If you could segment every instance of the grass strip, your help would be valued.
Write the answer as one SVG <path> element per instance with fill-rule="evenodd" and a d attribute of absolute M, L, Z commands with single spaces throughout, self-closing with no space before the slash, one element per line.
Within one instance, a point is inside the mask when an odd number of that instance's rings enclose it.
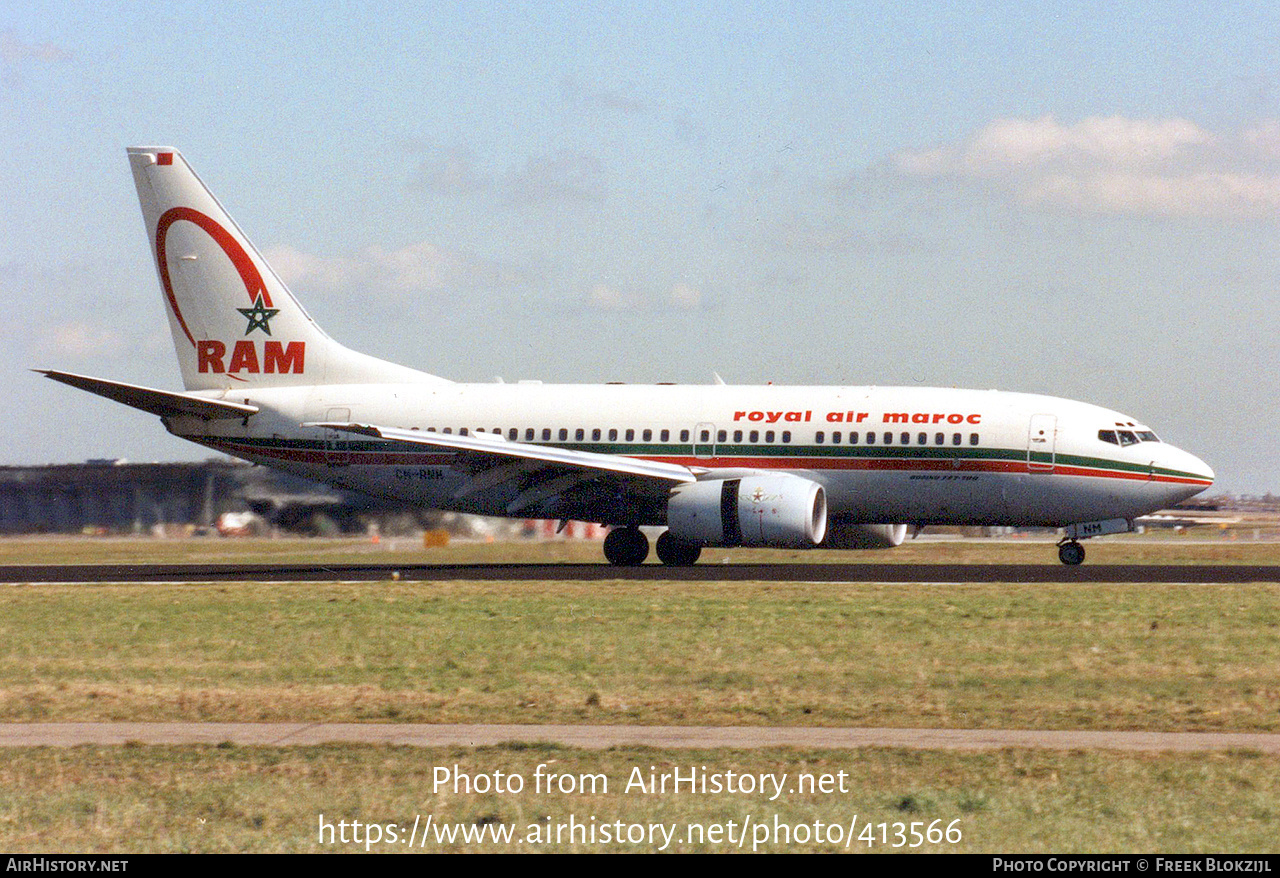
<path fill-rule="evenodd" d="M 0 586 L 0 720 L 542 722 L 1238 731 L 1276 731 L 1280 726 L 1280 584 L 1225 585 L 819 584 L 659 584 L 614 582 L 111 585 Z"/>

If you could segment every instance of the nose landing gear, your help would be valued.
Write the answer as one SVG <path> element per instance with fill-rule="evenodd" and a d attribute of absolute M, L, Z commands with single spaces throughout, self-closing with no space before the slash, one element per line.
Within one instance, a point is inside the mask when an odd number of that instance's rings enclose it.
<path fill-rule="evenodd" d="M 1064 528 L 1063 538 L 1058 544 L 1059 558 L 1064 565 L 1077 566 L 1085 560 L 1085 551 L 1078 540 L 1107 535 L 1132 532 L 1136 529 L 1133 519 L 1121 518 L 1110 519 L 1070 524 Z"/>
<path fill-rule="evenodd" d="M 1068 539 L 1058 543 L 1058 552 L 1060 561 L 1065 565 L 1072 566 L 1080 565 L 1085 559 L 1085 549 L 1079 542 L 1073 539 Z"/>

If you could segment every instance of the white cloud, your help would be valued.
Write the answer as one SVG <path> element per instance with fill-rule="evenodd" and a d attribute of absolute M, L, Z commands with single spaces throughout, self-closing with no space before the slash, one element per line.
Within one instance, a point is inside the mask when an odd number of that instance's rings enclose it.
<path fill-rule="evenodd" d="M 588 304 L 594 307 L 615 310 L 623 310 L 637 307 L 642 299 L 634 293 L 620 290 L 605 284 L 597 284 L 590 291 L 587 297 Z"/>
<path fill-rule="evenodd" d="M 0 67 L 4 72 L 4 79 L 9 85 L 20 86 L 23 80 L 22 72 L 32 63 L 53 64 L 69 60 L 73 57 L 70 52 L 53 43 L 30 44 L 22 42 L 13 30 L 0 31 Z"/>
<path fill-rule="evenodd" d="M 523 171 L 513 177 L 510 183 L 511 198 L 516 204 L 579 202 L 603 202 L 607 192 L 603 165 L 597 158 L 585 154 L 562 150 L 552 154 L 529 159 Z"/>
<path fill-rule="evenodd" d="M 581 107 L 590 112 L 606 111 L 628 115 L 639 115 L 647 112 L 648 108 L 644 101 L 634 95 L 634 84 L 619 88 L 583 84 L 576 76 L 567 75 L 561 79 L 560 88 L 562 98 L 568 104 Z"/>
<path fill-rule="evenodd" d="M 475 160 L 470 150 L 460 145 L 436 150 L 432 156 L 420 164 L 414 175 L 412 184 L 443 195 L 465 195 L 484 189 L 490 182 L 477 172 Z"/>
<path fill-rule="evenodd" d="M 423 241 L 393 251 L 376 245 L 349 256 L 323 257 L 286 247 L 275 248 L 264 255 L 285 283 L 292 287 L 330 290 L 376 292 L 401 297 L 424 293 L 509 285 L 522 279 L 520 273 L 485 261 L 466 257 L 446 251 L 429 242 Z"/>
<path fill-rule="evenodd" d="M 963 142 L 928 149 L 901 151 L 892 160 L 898 172 L 909 177 L 959 181 L 983 185 L 1026 203 L 1083 211 L 1161 216 L 1211 216 L 1224 217 L 1268 215 L 1280 208 L 1280 122 L 1269 122 L 1238 132 L 1214 133 L 1184 119 L 1133 120 L 1121 117 L 1093 118 L 1068 126 L 1048 116 L 1036 120 L 1006 119 L 994 121 Z"/>
<path fill-rule="evenodd" d="M 0 60 L 7 65 L 19 65 L 32 60 L 47 63 L 69 60 L 72 56 L 68 51 L 53 43 L 31 44 L 23 43 L 11 29 L 0 33 Z"/>
<path fill-rule="evenodd" d="M 671 304 L 684 309 L 695 309 L 701 306 L 702 295 L 700 290 L 688 284 L 678 283 L 670 290 L 668 298 Z"/>
<path fill-rule="evenodd" d="M 605 284 L 598 284 L 589 291 L 586 298 L 587 304 L 592 307 L 609 310 L 631 310 L 649 307 L 662 308 L 676 308 L 684 310 L 693 310 L 701 307 L 702 295 L 700 290 L 688 284 L 678 282 L 663 295 L 648 295 L 632 290 L 624 290 Z"/>
<path fill-rule="evenodd" d="M 119 332 L 104 326 L 84 321 L 72 321 L 51 326 L 43 330 L 36 351 L 42 355 L 82 358 L 87 357 L 107 358 L 119 356 L 126 348 L 126 340 Z"/>

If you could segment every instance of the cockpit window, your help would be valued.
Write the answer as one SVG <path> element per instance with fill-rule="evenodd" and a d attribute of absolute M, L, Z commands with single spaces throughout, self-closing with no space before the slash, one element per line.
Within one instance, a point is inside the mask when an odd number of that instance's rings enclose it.
<path fill-rule="evenodd" d="M 1146 430 L 1137 430 L 1133 431 L 1123 430 L 1099 430 L 1098 435 L 1099 440 L 1113 444 L 1127 446 L 1143 442 L 1157 442 L 1161 441 L 1154 432 Z"/>

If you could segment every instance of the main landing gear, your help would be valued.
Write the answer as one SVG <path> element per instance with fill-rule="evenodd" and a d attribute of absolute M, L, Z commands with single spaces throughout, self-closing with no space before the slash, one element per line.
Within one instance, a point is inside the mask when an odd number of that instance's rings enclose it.
<path fill-rule="evenodd" d="M 611 530 L 604 540 L 603 548 L 605 556 L 609 563 L 616 566 L 637 566 L 643 563 L 649 552 L 648 538 L 636 527 L 625 527 Z"/>
<path fill-rule="evenodd" d="M 1085 559 L 1085 548 L 1077 541 L 1073 539 L 1061 541 L 1058 545 L 1058 552 L 1060 561 L 1065 565 L 1072 566 L 1080 565 Z"/>
<path fill-rule="evenodd" d="M 676 537 L 668 531 L 659 536 L 656 543 L 656 550 L 659 558 L 664 565 L 671 566 L 691 566 L 696 563 L 700 555 L 701 547 L 695 543 L 691 543 Z"/>
<path fill-rule="evenodd" d="M 604 554 L 609 563 L 615 566 L 637 566 L 643 563 L 649 553 L 649 541 L 642 531 L 634 527 L 624 527 L 611 530 L 604 540 Z M 669 532 L 664 532 L 656 540 L 656 550 L 660 561 L 666 566 L 690 566 L 697 562 L 702 547 L 676 537 Z"/>

